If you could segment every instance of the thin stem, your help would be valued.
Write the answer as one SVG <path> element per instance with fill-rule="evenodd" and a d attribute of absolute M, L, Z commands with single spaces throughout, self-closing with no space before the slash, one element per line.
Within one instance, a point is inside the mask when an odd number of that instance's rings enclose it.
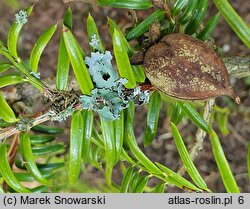
<path fill-rule="evenodd" d="M 198 131 L 196 133 L 195 139 L 193 144 L 191 146 L 190 153 L 189 151 L 190 158 L 191 158 L 193 162 L 194 160 L 199 154 L 202 150 L 203 148 L 203 144 L 204 138 L 205 138 L 207 133 L 201 129 L 198 129 Z M 208 124 L 209 124 L 212 113 L 214 108 L 215 100 L 216 99 L 210 99 L 205 103 L 203 117 L 204 121 Z M 186 170 L 184 166 L 183 166 L 178 170 L 178 174 L 183 175 L 185 175 L 184 174 Z"/>
<path fill-rule="evenodd" d="M 28 125 L 25 125 L 25 129 L 28 130 L 30 130 L 32 127 L 40 124 L 50 120 L 53 118 L 52 114 L 53 110 L 49 109 L 46 111 L 40 112 L 35 114 L 29 118 L 27 119 L 31 119 L 32 123 Z M 20 130 L 17 128 L 17 124 L 15 124 L 11 126 L 5 128 L 0 131 L 0 141 L 6 139 L 11 136 L 19 133 L 24 130 Z M 74 110 L 82 109 L 80 103 L 76 103 L 74 106 Z M 65 110 L 67 108 L 66 106 Z"/>
<path fill-rule="evenodd" d="M 15 134 L 17 134 L 21 132 L 21 130 L 17 129 L 16 125 L 12 125 L 12 126 L 5 128 L 0 131 L 0 141 L 4 139 L 6 139 L 11 136 Z M 42 123 L 47 121 L 51 119 L 50 111 L 49 111 L 45 113 L 44 114 L 40 113 L 41 115 L 37 117 L 34 118 L 32 117 L 34 119 L 33 123 L 26 127 L 27 130 L 31 129 L 34 126 Z M 38 114 L 36 113 L 35 115 L 38 115 L 39 113 Z"/>
<path fill-rule="evenodd" d="M 10 148 L 8 152 L 8 158 L 10 166 L 12 167 L 14 163 L 14 159 L 17 151 L 19 139 L 19 134 L 15 134 L 13 137 L 13 140 L 12 140 Z"/>

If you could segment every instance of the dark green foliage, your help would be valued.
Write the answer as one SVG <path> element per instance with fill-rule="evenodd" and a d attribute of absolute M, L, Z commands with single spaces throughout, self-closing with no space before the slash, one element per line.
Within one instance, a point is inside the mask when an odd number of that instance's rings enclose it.
<path fill-rule="evenodd" d="M 144 135 L 144 145 L 147 146 L 151 144 L 156 135 L 158 124 L 159 117 L 161 108 L 161 96 L 159 92 L 157 91 L 151 95 L 148 107 L 148 111 L 146 121 L 146 125 Z"/>

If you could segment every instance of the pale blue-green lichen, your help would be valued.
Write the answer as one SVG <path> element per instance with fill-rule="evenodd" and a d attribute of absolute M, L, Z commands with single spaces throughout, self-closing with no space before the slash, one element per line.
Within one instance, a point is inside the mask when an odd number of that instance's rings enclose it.
<path fill-rule="evenodd" d="M 16 23 L 20 25 L 23 24 L 27 23 L 29 21 L 27 19 L 28 15 L 26 11 L 23 10 L 19 11 L 19 12 L 15 14 L 16 22 Z"/>
<path fill-rule="evenodd" d="M 130 101 L 133 100 L 138 99 L 140 104 L 148 102 L 149 98 L 149 91 L 142 91 L 138 85 L 135 89 L 126 89 L 124 85 L 127 83 L 127 79 L 119 78 L 118 73 L 113 68 L 111 62 L 112 57 L 110 52 L 106 51 L 105 53 L 98 53 L 100 52 L 91 53 L 91 57 L 86 57 L 85 62 L 88 66 L 88 71 L 91 76 L 96 88 L 91 91 L 91 96 L 84 95 L 80 96 L 79 100 L 83 109 L 93 110 L 106 120 L 112 120 L 119 119 L 121 111 L 128 107 Z"/>
<path fill-rule="evenodd" d="M 95 82 L 95 86 L 98 88 L 109 88 L 115 85 L 115 82 L 119 77 L 116 71 L 114 71 L 111 62 L 112 56 L 110 52 L 108 51 L 107 50 L 104 54 L 97 52 L 94 53 L 94 52 L 91 53 L 91 57 L 86 57 L 85 59 L 85 63 L 89 66 L 88 70 L 90 75 L 91 75 L 93 81 Z"/>
<path fill-rule="evenodd" d="M 147 90 L 143 92 L 139 95 L 139 104 L 144 104 L 149 102 L 150 92 L 151 91 Z"/>
<path fill-rule="evenodd" d="M 100 109 L 96 109 L 95 111 L 103 118 L 106 120 L 111 121 L 116 119 L 114 115 L 111 111 L 112 111 L 111 108 L 107 107 L 109 106 L 104 106 L 104 107 Z"/>
<path fill-rule="evenodd" d="M 97 38 L 96 34 L 93 34 L 91 37 L 90 43 L 89 43 L 92 47 L 94 49 L 98 49 L 99 44 L 99 40 Z"/>
<path fill-rule="evenodd" d="M 123 100 L 123 98 L 119 97 L 117 90 L 115 88 L 96 88 L 91 92 L 93 96 L 88 96 L 84 95 L 80 96 L 80 101 L 83 109 L 93 110 L 95 111 L 104 118 L 104 119 L 109 120 L 119 119 L 120 115 L 119 113 L 120 111 L 128 106 L 128 102 Z"/>
<path fill-rule="evenodd" d="M 57 121 L 61 122 L 66 120 L 69 116 L 71 116 L 74 111 L 73 105 L 72 105 L 70 106 L 69 106 L 64 110 L 58 114 L 54 113 L 54 111 L 51 111 L 51 121 Z"/>
<path fill-rule="evenodd" d="M 32 128 L 33 123 L 35 120 L 31 118 L 22 118 L 17 122 L 16 127 L 16 129 L 20 131 L 26 131 L 30 129 L 31 126 Z"/>
<path fill-rule="evenodd" d="M 84 95 L 80 96 L 80 98 L 81 104 L 83 108 L 83 109 L 92 110 L 94 109 L 95 101 L 96 103 L 95 97 L 94 99 L 92 95 L 92 97 Z"/>
<path fill-rule="evenodd" d="M 40 72 L 36 73 L 34 72 L 30 72 L 30 75 L 33 75 L 35 78 L 40 79 Z"/>

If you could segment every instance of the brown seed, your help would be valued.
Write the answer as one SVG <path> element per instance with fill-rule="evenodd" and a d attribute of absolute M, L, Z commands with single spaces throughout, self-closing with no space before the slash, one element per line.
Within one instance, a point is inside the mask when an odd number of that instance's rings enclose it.
<path fill-rule="evenodd" d="M 168 95 L 183 100 L 204 100 L 222 95 L 227 95 L 235 99 L 236 97 L 229 79 L 229 76 L 226 68 L 223 62 L 216 52 L 205 43 L 190 36 L 179 34 L 172 34 L 164 37 L 160 40 L 160 42 L 152 46 L 146 51 L 143 63 L 146 74 L 153 86 Z"/>

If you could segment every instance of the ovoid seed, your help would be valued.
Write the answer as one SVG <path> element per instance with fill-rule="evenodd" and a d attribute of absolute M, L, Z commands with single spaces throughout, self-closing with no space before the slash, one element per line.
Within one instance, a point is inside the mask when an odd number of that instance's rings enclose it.
<path fill-rule="evenodd" d="M 235 99 L 236 102 L 239 103 L 239 98 L 235 94 L 229 79 L 229 76 L 226 68 L 222 60 L 213 49 L 203 42 L 190 36 L 182 34 L 172 34 L 164 37 L 157 43 L 148 48 L 144 56 L 143 63 L 145 70 L 147 76 L 153 86 L 167 95 L 183 100 L 204 100 L 222 95 L 227 95 Z"/>

